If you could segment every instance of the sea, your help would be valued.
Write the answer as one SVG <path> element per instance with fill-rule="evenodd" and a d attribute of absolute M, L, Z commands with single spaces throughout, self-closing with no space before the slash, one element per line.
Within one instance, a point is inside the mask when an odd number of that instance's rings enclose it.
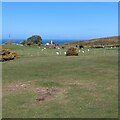
<path fill-rule="evenodd" d="M 57 44 L 63 44 L 68 42 L 72 42 L 79 41 L 81 40 L 76 40 L 70 39 L 72 40 L 68 39 L 44 39 L 43 38 L 42 43 L 45 44 L 50 41 L 52 41 L 56 43 Z M 18 44 L 25 39 L 11 39 L 13 41 L 17 44 Z M 0 39 L 0 44 L 4 44 L 5 42 L 9 40 L 9 39 Z"/>

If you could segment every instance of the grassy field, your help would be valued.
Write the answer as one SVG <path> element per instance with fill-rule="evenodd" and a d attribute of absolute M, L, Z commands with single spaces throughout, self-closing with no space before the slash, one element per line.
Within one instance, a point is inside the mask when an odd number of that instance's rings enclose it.
<path fill-rule="evenodd" d="M 2 88 L 3 92 L 2 111 L 3 118 L 72 118 L 118 118 L 118 53 L 117 48 L 90 49 L 88 52 L 87 49 L 84 49 L 85 53 L 79 52 L 79 56 L 75 56 L 71 57 L 65 56 L 64 53 L 65 49 L 60 50 L 54 49 L 47 49 L 41 52 L 41 48 L 29 47 L 24 47 L 16 45 L 3 45 L 3 48 L 8 48 L 18 53 L 20 57 L 12 61 L 4 62 L 2 64 L 2 76 L 3 74 L 2 82 L 3 86 Z M 61 55 L 56 55 L 56 51 L 61 51 Z"/>

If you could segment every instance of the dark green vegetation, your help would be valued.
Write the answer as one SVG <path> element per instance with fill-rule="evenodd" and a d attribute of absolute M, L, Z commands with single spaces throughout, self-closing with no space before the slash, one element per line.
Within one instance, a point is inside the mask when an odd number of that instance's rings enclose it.
<path fill-rule="evenodd" d="M 41 36 L 38 35 L 34 35 L 28 38 L 28 39 L 21 42 L 21 44 L 25 45 L 25 44 L 29 46 L 31 45 L 35 45 L 33 44 L 40 46 L 42 42 L 42 40 Z"/>
<path fill-rule="evenodd" d="M 78 56 L 78 54 L 76 50 L 76 48 L 72 47 L 71 47 L 67 50 L 66 55 L 67 56 Z"/>
<path fill-rule="evenodd" d="M 3 104 L 2 108 L 3 112 L 3 118 L 11 117 L 16 118 L 24 118 L 22 117 L 31 118 L 46 118 L 44 117 L 53 118 L 64 118 L 68 117 L 79 118 L 112 118 L 117 117 L 118 113 L 118 55 L 117 48 L 110 48 L 90 49 L 90 51 L 83 49 L 86 53 L 79 52 L 79 56 L 67 56 L 63 53 L 67 50 L 65 49 L 59 49 L 61 50 L 53 49 L 47 49 L 41 52 L 41 48 L 32 47 L 28 47 L 13 45 L 3 45 L 3 49 L 8 48 L 16 52 L 19 56 L 21 57 L 12 61 L 2 62 L 3 69 L 2 67 L 3 83 Z M 61 51 L 61 55 L 56 55 L 56 51 Z M 40 97 L 44 97 L 44 99 Z"/>

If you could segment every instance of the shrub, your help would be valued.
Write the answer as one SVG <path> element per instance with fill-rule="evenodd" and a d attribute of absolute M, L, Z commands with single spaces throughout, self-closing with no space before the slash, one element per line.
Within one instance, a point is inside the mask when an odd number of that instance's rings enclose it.
<path fill-rule="evenodd" d="M 0 61 L 4 61 L 13 60 L 16 56 L 17 58 L 17 53 L 13 52 L 12 51 L 8 49 L 4 49 L 4 50 L 1 51 L 3 52 L 0 52 L 2 56 L 0 59 Z"/>
<path fill-rule="evenodd" d="M 33 42 L 27 42 L 28 47 L 29 46 L 33 45 Z"/>
<path fill-rule="evenodd" d="M 76 48 L 72 47 L 68 49 L 66 53 L 66 56 L 78 56 L 78 53 L 76 52 Z"/>
<path fill-rule="evenodd" d="M 81 49 L 85 47 L 83 45 L 79 45 L 79 49 Z"/>
<path fill-rule="evenodd" d="M 37 43 L 41 44 L 42 40 L 41 36 L 37 35 L 34 35 L 30 37 L 27 39 L 27 42 L 33 42 L 35 44 L 39 44 Z"/>
<path fill-rule="evenodd" d="M 61 48 L 64 49 L 65 47 L 64 43 L 63 45 L 62 43 Z"/>
<path fill-rule="evenodd" d="M 12 55 L 15 57 L 17 57 L 17 53 L 16 52 L 12 52 Z"/>

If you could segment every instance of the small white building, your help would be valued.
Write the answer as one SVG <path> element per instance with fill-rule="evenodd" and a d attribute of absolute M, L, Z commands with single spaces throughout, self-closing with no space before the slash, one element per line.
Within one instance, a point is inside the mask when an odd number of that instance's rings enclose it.
<path fill-rule="evenodd" d="M 59 45 L 54 42 L 52 40 L 48 42 L 44 45 L 49 48 L 54 48 L 59 49 Z"/>

